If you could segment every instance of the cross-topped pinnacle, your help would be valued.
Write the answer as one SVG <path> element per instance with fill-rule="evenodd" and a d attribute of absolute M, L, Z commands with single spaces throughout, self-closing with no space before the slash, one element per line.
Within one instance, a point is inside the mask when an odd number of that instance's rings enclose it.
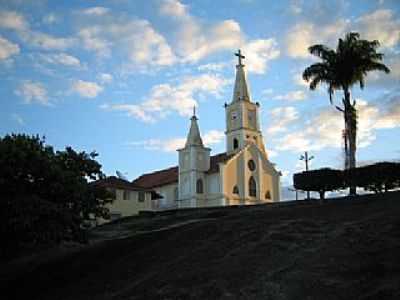
<path fill-rule="evenodd" d="M 238 53 L 235 53 L 235 56 L 238 56 L 238 64 L 239 66 L 243 66 L 242 61 L 242 59 L 245 59 L 245 56 L 241 54 L 241 50 L 239 49 L 238 48 Z"/>
<path fill-rule="evenodd" d="M 197 121 L 196 112 L 196 105 L 194 105 L 193 108 L 193 112 L 192 119 L 196 119 Z"/>

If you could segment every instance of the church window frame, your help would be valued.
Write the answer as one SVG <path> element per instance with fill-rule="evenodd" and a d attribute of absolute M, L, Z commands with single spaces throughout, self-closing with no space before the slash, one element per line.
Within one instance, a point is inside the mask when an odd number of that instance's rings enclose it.
<path fill-rule="evenodd" d="M 204 187 L 203 180 L 201 179 L 197 179 L 196 184 L 196 193 L 199 194 L 203 194 L 204 192 Z"/>
<path fill-rule="evenodd" d="M 257 197 L 257 184 L 253 176 L 252 175 L 249 179 L 248 186 L 249 192 L 249 196 L 252 197 Z"/>
<path fill-rule="evenodd" d="M 256 169 L 256 164 L 253 159 L 251 159 L 247 162 L 249 163 L 247 164 L 250 171 L 255 171 Z"/>
<path fill-rule="evenodd" d="M 236 184 L 233 188 L 232 193 L 238 195 L 239 195 L 239 190 L 237 185 Z"/>
<path fill-rule="evenodd" d="M 238 149 L 239 147 L 239 140 L 237 138 L 233 138 L 233 149 Z"/>
<path fill-rule="evenodd" d="M 265 194 L 265 199 L 267 200 L 271 200 L 271 195 L 270 190 L 267 190 Z"/>

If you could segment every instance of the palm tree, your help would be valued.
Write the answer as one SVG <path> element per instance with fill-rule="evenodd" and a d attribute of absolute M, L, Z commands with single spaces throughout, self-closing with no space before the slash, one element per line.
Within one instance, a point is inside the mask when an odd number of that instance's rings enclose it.
<path fill-rule="evenodd" d="M 351 101 L 350 88 L 358 82 L 362 90 L 365 84 L 365 78 L 368 72 L 373 71 L 382 71 L 386 73 L 390 72 L 389 68 L 381 62 L 383 58 L 383 54 L 376 51 L 380 44 L 377 40 L 371 41 L 359 39 L 360 37 L 359 33 L 353 32 L 347 33 L 344 39 L 339 39 L 336 50 L 330 48 L 324 45 L 318 44 L 309 47 L 309 52 L 318 57 L 323 61 L 312 64 L 303 71 L 303 79 L 307 81 L 311 90 L 315 90 L 318 85 L 322 83 L 327 83 L 330 103 L 333 104 L 332 97 L 336 90 L 342 90 L 344 94 L 342 101 L 343 107 L 336 106 L 337 109 L 344 114 L 345 129 L 344 132 L 346 157 L 345 165 L 346 169 L 351 169 L 356 167 L 356 159 L 355 155 L 356 151 L 357 113 L 355 100 Z M 354 195 L 356 192 L 355 186 L 351 185 L 349 194 Z"/>

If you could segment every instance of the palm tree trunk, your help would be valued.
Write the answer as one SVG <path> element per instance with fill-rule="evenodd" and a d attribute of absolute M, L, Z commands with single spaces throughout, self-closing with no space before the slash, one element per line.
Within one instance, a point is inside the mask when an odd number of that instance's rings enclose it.
<path fill-rule="evenodd" d="M 356 143 L 357 121 L 357 116 L 355 106 L 351 104 L 351 97 L 348 88 L 344 88 L 344 92 L 345 96 L 344 101 L 344 111 L 346 136 L 348 143 L 348 153 L 346 153 L 348 161 L 348 165 L 346 167 L 349 169 L 354 169 L 356 166 Z M 356 195 L 356 186 L 350 182 L 350 195 Z"/>

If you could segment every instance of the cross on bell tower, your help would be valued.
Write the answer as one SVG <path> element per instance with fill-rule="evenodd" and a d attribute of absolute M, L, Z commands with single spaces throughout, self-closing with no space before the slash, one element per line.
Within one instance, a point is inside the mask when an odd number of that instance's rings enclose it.
<path fill-rule="evenodd" d="M 245 59 L 245 56 L 241 54 L 241 50 L 239 49 L 238 48 L 238 53 L 235 53 L 235 56 L 238 56 L 238 64 L 239 66 L 243 66 L 242 61 L 242 59 Z"/>

